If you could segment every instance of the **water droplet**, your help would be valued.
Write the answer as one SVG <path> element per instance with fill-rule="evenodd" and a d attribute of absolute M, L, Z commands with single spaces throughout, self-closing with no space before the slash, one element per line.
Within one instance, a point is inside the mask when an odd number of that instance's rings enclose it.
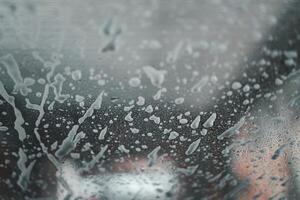
<path fill-rule="evenodd" d="M 149 66 L 145 66 L 142 68 L 144 72 L 150 80 L 153 86 L 158 87 L 160 88 L 163 83 L 165 79 L 165 76 L 167 72 L 166 70 L 160 70 L 153 68 L 155 67 Z"/>
<path fill-rule="evenodd" d="M 190 155 L 194 153 L 197 149 L 200 143 L 201 139 L 199 137 L 199 139 L 191 143 L 188 148 L 186 152 L 185 153 L 186 155 Z"/>
<path fill-rule="evenodd" d="M 132 122 L 133 120 L 132 115 L 131 117 L 132 113 L 131 111 L 125 116 L 125 120 L 129 122 Z"/>
<path fill-rule="evenodd" d="M 199 125 L 201 119 L 199 115 L 192 121 L 191 126 L 192 129 L 196 129 L 200 126 Z"/>
<path fill-rule="evenodd" d="M 174 102 L 176 102 L 174 103 L 178 105 L 183 103 L 184 102 L 184 98 L 182 97 L 178 97 L 180 98 L 176 98 Z"/>
<path fill-rule="evenodd" d="M 233 82 L 232 84 L 232 88 L 233 90 L 237 90 L 241 88 L 242 86 L 243 85 L 239 82 Z"/>
<path fill-rule="evenodd" d="M 138 87 L 141 83 L 141 81 L 139 77 L 134 77 L 129 80 L 129 85 L 132 87 Z"/>
<path fill-rule="evenodd" d="M 214 113 L 204 122 L 203 127 L 208 128 L 212 127 L 213 126 L 217 116 L 216 113 Z"/>
<path fill-rule="evenodd" d="M 98 139 L 100 140 L 104 140 L 105 136 L 107 132 L 107 127 L 103 128 L 105 129 L 102 129 L 99 135 Z"/>
<path fill-rule="evenodd" d="M 169 136 L 168 139 L 171 140 L 176 139 L 179 135 L 179 133 L 175 131 L 171 131 Z"/>

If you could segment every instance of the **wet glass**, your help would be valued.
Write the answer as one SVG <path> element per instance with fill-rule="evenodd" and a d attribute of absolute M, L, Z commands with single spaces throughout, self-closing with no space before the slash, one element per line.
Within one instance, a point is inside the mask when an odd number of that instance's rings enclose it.
<path fill-rule="evenodd" d="M 299 111 L 300 101 L 299 91 L 300 77 L 298 52 L 300 48 L 300 5 L 298 1 L 288 0 L 187 0 L 129 0 L 125 1 L 93 0 L 54 0 L 48 1 L 26 0 L 0 0 L 0 199 L 51 200 L 138 200 L 261 199 L 299 199 L 300 189 L 299 169 L 300 165 Z"/>

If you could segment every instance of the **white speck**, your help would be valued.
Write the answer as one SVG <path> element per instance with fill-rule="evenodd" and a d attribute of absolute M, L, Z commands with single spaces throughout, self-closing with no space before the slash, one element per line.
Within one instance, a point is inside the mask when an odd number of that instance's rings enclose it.
<path fill-rule="evenodd" d="M 182 124 L 187 124 L 188 122 L 188 120 L 183 118 L 179 120 L 179 123 Z"/>
<path fill-rule="evenodd" d="M 0 126 L 0 131 L 7 131 L 9 129 L 5 126 Z"/>
<path fill-rule="evenodd" d="M 275 80 L 275 84 L 278 86 L 283 84 L 283 81 L 281 79 L 277 78 Z"/>
<path fill-rule="evenodd" d="M 132 113 L 131 111 L 125 116 L 125 120 L 129 122 L 132 122 L 133 120 L 132 115 L 131 117 Z"/>
<path fill-rule="evenodd" d="M 104 139 L 107 132 L 107 127 L 103 128 L 105 129 L 102 129 L 100 133 L 98 138 L 99 140 L 103 140 Z"/>
<path fill-rule="evenodd" d="M 147 113 L 152 113 L 153 112 L 153 108 L 152 105 L 148 105 L 145 110 Z"/>
<path fill-rule="evenodd" d="M 204 122 L 203 127 L 208 128 L 212 127 L 214 124 L 215 120 L 217 116 L 216 113 L 214 113 Z"/>
<path fill-rule="evenodd" d="M 201 139 L 199 137 L 199 139 L 191 143 L 185 153 L 186 155 L 190 155 L 194 153 L 197 149 L 200 143 Z"/>
<path fill-rule="evenodd" d="M 148 131 L 147 136 L 152 137 L 153 135 L 153 133 L 149 132 Z"/>
<path fill-rule="evenodd" d="M 80 154 L 78 153 L 71 153 L 70 156 L 74 159 L 79 159 L 80 158 Z"/>
<path fill-rule="evenodd" d="M 46 80 L 42 78 L 39 78 L 37 82 L 42 85 L 44 85 L 46 82 Z"/>
<path fill-rule="evenodd" d="M 79 103 L 84 101 L 85 98 L 83 96 L 79 95 L 75 95 L 75 101 Z"/>
<path fill-rule="evenodd" d="M 94 133 L 98 133 L 98 129 L 92 129 L 93 134 Z"/>
<path fill-rule="evenodd" d="M 106 83 L 107 82 L 103 79 L 101 79 L 97 81 L 97 84 L 101 86 L 104 86 Z"/>
<path fill-rule="evenodd" d="M 214 82 L 214 84 L 218 82 L 218 80 L 217 76 L 213 75 L 213 77 L 212 75 L 210 79 L 213 84 Z"/>
<path fill-rule="evenodd" d="M 49 103 L 48 110 L 53 110 L 55 101 L 53 101 L 50 105 Z M 40 110 L 41 110 L 39 105 L 38 108 Z"/>
<path fill-rule="evenodd" d="M 118 148 L 118 150 L 125 153 L 129 153 L 130 151 L 127 149 L 126 149 L 124 145 L 120 145 Z"/>
<path fill-rule="evenodd" d="M 289 58 L 284 61 L 285 65 L 290 66 L 295 66 L 296 64 L 297 63 L 293 60 L 295 59 Z"/>
<path fill-rule="evenodd" d="M 163 84 L 165 77 L 165 76 L 167 72 L 166 70 L 158 70 L 154 68 L 151 66 L 145 66 L 142 68 L 147 77 L 149 78 L 152 84 L 153 85 L 157 87 L 161 87 L 162 83 Z"/>
<path fill-rule="evenodd" d="M 179 135 L 179 133 L 175 131 L 171 131 L 169 136 L 168 139 L 171 140 L 176 139 Z"/>
<path fill-rule="evenodd" d="M 249 92 L 250 90 L 250 86 L 246 84 L 243 88 L 243 92 Z"/>
<path fill-rule="evenodd" d="M 41 97 L 42 95 L 42 93 L 40 92 L 36 92 L 35 96 L 36 94 L 36 97 Z"/>
<path fill-rule="evenodd" d="M 232 84 L 232 88 L 233 90 L 237 90 L 241 88 L 242 86 L 243 85 L 239 82 L 233 82 Z"/>
<path fill-rule="evenodd" d="M 163 134 L 166 134 L 171 132 L 171 129 L 164 129 Z"/>
<path fill-rule="evenodd" d="M 131 132 L 135 134 L 139 133 L 139 129 L 135 128 L 130 128 Z"/>
<path fill-rule="evenodd" d="M 200 126 L 199 125 L 201 119 L 199 115 L 192 121 L 191 126 L 192 129 L 196 129 Z"/>
<path fill-rule="evenodd" d="M 232 96 L 233 94 L 233 92 L 231 91 L 229 91 L 225 94 L 228 96 Z"/>
<path fill-rule="evenodd" d="M 298 55 L 297 51 L 284 51 L 284 55 L 288 58 L 297 58 L 298 56 Z"/>
<path fill-rule="evenodd" d="M 201 131 L 201 135 L 203 135 L 203 136 L 207 135 L 207 129 L 202 129 Z"/>
<path fill-rule="evenodd" d="M 145 103 L 145 98 L 141 96 L 139 96 L 138 99 L 139 100 L 135 103 L 139 106 L 143 106 Z"/>
<path fill-rule="evenodd" d="M 83 152 L 85 152 L 91 149 L 91 147 L 92 147 L 94 146 L 90 143 L 89 142 L 85 143 L 81 150 Z"/>
<path fill-rule="evenodd" d="M 251 102 L 247 99 L 246 99 L 243 101 L 243 105 L 247 105 Z"/>
<path fill-rule="evenodd" d="M 192 112 L 188 111 L 184 113 L 185 116 L 189 116 L 191 113 Z"/>
<path fill-rule="evenodd" d="M 74 81 L 78 81 L 81 80 L 82 76 L 82 74 L 80 70 L 76 70 L 72 72 L 71 76 Z"/>
<path fill-rule="evenodd" d="M 129 106 L 125 106 L 124 108 L 124 111 L 128 112 L 129 111 L 135 106 L 133 105 Z"/>
<path fill-rule="evenodd" d="M 256 90 L 260 89 L 260 85 L 258 84 L 254 84 L 253 88 L 254 86 L 254 90 L 255 88 Z"/>
<path fill-rule="evenodd" d="M 156 115 L 152 115 L 152 117 L 151 115 L 149 119 L 154 121 L 154 123 L 159 124 L 160 122 L 160 117 L 154 116 Z"/>
<path fill-rule="evenodd" d="M 269 93 L 265 93 L 264 96 L 266 98 L 270 98 L 272 95 L 272 93 L 268 92 Z"/>
<path fill-rule="evenodd" d="M 174 103 L 178 105 L 183 103 L 184 102 L 184 98 L 182 97 L 178 97 L 180 98 L 176 98 L 174 102 L 176 102 Z"/>
<path fill-rule="evenodd" d="M 138 87 L 141 83 L 141 81 L 139 77 L 134 77 L 129 80 L 129 85 L 132 87 Z"/>
<path fill-rule="evenodd" d="M 149 44 L 150 48 L 154 49 L 158 49 L 162 48 L 162 46 L 160 42 L 156 40 L 153 40 L 149 41 Z"/>
<path fill-rule="evenodd" d="M 167 91 L 166 88 L 162 88 L 160 89 L 159 89 L 155 95 L 153 97 L 154 100 L 159 100 L 161 98 L 162 94 L 162 93 Z"/>
<path fill-rule="evenodd" d="M 198 82 L 191 88 L 191 92 L 195 93 L 197 92 L 201 92 L 204 86 L 208 83 L 209 79 L 209 77 L 207 76 L 205 76 L 201 78 L 199 82 Z"/>

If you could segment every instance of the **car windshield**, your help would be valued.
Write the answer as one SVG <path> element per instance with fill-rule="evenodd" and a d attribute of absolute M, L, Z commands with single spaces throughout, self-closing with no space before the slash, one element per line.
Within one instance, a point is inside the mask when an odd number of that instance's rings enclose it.
<path fill-rule="evenodd" d="M 296 0 L 134 0 L 53 0 L 49 1 L 29 0 L 0 0 L 0 199 L 7 200 L 145 200 L 286 199 L 300 199 L 299 109 L 300 105 L 300 77 L 298 52 L 300 48 L 300 3 Z"/>

